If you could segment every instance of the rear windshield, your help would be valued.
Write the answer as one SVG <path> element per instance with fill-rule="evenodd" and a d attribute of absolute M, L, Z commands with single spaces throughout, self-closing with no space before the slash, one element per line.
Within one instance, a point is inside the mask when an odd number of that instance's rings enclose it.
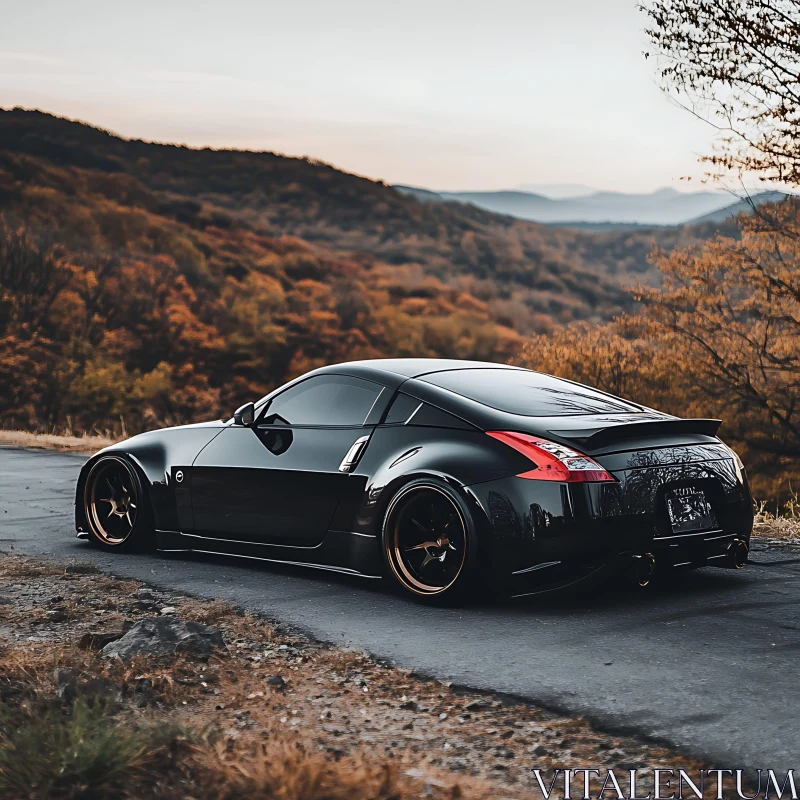
<path fill-rule="evenodd" d="M 639 406 L 606 395 L 590 388 L 538 373 L 522 370 L 488 368 L 446 371 L 427 375 L 419 379 L 448 390 L 500 411 L 527 416 L 569 416 L 574 415 L 628 413 L 642 411 Z"/>

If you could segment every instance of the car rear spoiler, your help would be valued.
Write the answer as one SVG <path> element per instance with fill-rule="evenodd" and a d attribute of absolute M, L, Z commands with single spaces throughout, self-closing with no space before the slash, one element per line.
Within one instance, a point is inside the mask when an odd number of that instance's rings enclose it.
<path fill-rule="evenodd" d="M 665 435 L 697 434 L 711 436 L 716 436 L 722 421 L 718 419 L 691 418 L 689 419 L 668 419 L 626 423 L 600 428 L 577 430 L 550 430 L 551 433 L 561 438 L 570 440 L 590 449 L 605 446 L 612 443 L 641 437 Z"/>

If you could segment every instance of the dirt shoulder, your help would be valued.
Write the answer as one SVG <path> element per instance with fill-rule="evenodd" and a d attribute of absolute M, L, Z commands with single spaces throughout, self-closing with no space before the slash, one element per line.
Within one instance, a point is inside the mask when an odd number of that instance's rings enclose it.
<path fill-rule="evenodd" d="M 91 454 L 116 442 L 115 440 L 107 437 L 94 435 L 74 436 L 55 435 L 13 430 L 0 430 L 0 447 L 10 447 L 44 449 Z"/>
<path fill-rule="evenodd" d="M 0 556 L 0 797 L 56 797 L 49 785 L 90 780 L 74 752 L 62 753 L 64 740 L 86 744 L 87 737 L 72 730 L 89 714 L 93 731 L 112 731 L 102 742 L 91 741 L 94 796 L 200 798 L 243 796 L 300 800 L 433 797 L 522 798 L 540 797 L 531 768 L 550 771 L 556 766 L 626 769 L 699 765 L 679 754 L 632 737 L 599 732 L 584 720 L 560 716 L 513 698 L 483 694 L 423 678 L 360 653 L 325 645 L 218 601 L 211 602 L 99 573 L 94 567 Z M 167 617 L 209 625 L 220 631 L 226 646 L 207 659 L 138 657 L 133 661 L 104 657 L 100 648 L 145 618 Z M 37 719 L 66 728 L 54 741 L 36 743 Z M 132 742 L 132 755 L 104 753 L 115 742 Z M 42 790 L 19 793 L 26 781 Z M 107 777 L 98 764 L 116 764 Z"/>

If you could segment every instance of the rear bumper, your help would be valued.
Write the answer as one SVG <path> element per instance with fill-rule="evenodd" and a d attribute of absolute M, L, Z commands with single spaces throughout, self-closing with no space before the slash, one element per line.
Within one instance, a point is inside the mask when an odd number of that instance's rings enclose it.
<path fill-rule="evenodd" d="M 660 564 L 679 566 L 723 565 L 724 556 L 732 540 L 739 539 L 749 543 L 753 520 L 752 500 L 746 478 L 741 482 L 731 458 L 685 464 L 660 465 L 615 471 L 616 483 L 564 484 L 515 477 L 469 486 L 486 526 L 487 563 L 497 579 L 540 582 L 585 573 L 600 565 L 610 565 L 635 553 L 653 553 Z M 715 522 L 705 530 L 674 533 L 668 514 L 665 497 L 668 491 L 681 486 L 697 486 L 709 497 Z"/>
<path fill-rule="evenodd" d="M 736 568 L 732 549 L 745 540 L 734 534 L 722 534 L 718 531 L 709 531 L 706 538 L 698 537 L 691 541 L 647 550 L 633 550 L 610 553 L 587 559 L 574 558 L 561 561 L 545 562 L 515 572 L 503 582 L 505 592 L 518 597 L 565 589 L 586 590 L 597 586 L 618 583 L 632 583 L 634 579 L 635 559 L 646 557 L 652 564 L 653 578 L 682 569 L 691 569 L 706 566 Z"/>

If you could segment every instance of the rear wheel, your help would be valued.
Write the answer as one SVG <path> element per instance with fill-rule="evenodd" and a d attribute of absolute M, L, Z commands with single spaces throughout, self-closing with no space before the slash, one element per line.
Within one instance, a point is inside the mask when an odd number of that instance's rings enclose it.
<path fill-rule="evenodd" d="M 91 468 L 84 487 L 84 512 L 92 542 L 105 549 L 123 551 L 144 550 L 152 548 L 153 530 L 151 509 L 140 479 L 134 467 L 121 456 L 102 456 Z"/>
<path fill-rule="evenodd" d="M 383 530 L 383 542 L 384 556 L 392 575 L 403 589 L 416 597 L 439 602 L 461 599 L 466 589 L 473 582 L 477 543 L 474 526 L 469 510 L 459 495 L 447 485 L 426 480 L 409 483 L 393 497 L 385 514 Z"/>

